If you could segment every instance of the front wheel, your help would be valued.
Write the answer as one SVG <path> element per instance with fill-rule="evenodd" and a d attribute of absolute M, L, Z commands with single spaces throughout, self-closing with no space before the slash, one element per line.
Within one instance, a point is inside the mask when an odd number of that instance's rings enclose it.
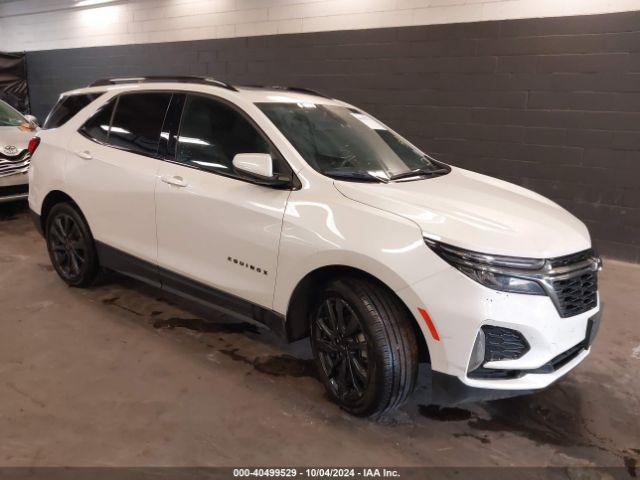
<path fill-rule="evenodd" d="M 391 292 L 376 283 L 357 278 L 343 278 L 328 283 L 324 289 L 311 318 L 311 344 L 320 377 L 332 399 L 345 410 L 355 415 L 378 417 L 402 404 L 414 389 L 418 370 L 418 349 L 411 318 L 398 298 Z"/>
<path fill-rule="evenodd" d="M 66 203 L 60 203 L 53 207 L 46 220 L 45 234 L 49 255 L 53 266 L 58 274 L 67 284 L 77 287 L 89 286 L 97 276 L 99 268 L 97 255 L 93 238 L 85 219 L 73 205 Z"/>

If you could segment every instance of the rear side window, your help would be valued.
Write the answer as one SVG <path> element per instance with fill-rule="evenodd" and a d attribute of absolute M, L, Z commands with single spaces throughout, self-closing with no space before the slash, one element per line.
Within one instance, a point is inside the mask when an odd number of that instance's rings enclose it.
<path fill-rule="evenodd" d="M 158 148 L 160 134 L 164 119 L 171 97 L 171 93 L 161 92 L 146 92 L 144 93 L 124 94 L 119 97 L 111 126 L 108 140 L 108 144 L 136 153 L 144 155 L 156 155 Z"/>
<path fill-rule="evenodd" d="M 88 94 L 70 95 L 60 99 L 53 108 L 47 117 L 43 126 L 44 129 L 56 128 L 63 125 L 82 109 L 102 94 L 100 93 L 92 93 Z"/>
<path fill-rule="evenodd" d="M 176 160 L 181 163 L 227 175 L 235 176 L 232 162 L 235 155 L 239 153 L 271 153 L 277 161 L 277 153 L 271 151 L 269 144 L 250 122 L 234 109 L 225 104 L 212 99 L 200 96 L 189 96 L 184 109 L 178 141 Z"/>
<path fill-rule="evenodd" d="M 116 100 L 112 99 L 92 115 L 78 131 L 87 137 L 100 143 L 108 143 L 109 128 Z"/>

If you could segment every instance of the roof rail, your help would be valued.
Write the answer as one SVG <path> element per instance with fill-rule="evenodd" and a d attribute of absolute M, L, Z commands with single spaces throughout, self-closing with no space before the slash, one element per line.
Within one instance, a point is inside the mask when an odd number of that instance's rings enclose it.
<path fill-rule="evenodd" d="M 255 85 L 254 88 L 259 88 L 279 90 L 301 93 L 309 94 L 331 99 L 332 97 L 321 92 L 314 90 L 306 88 L 291 86 L 278 86 L 280 85 L 261 86 Z"/>
<path fill-rule="evenodd" d="M 103 86 L 132 83 L 147 83 L 170 82 L 189 83 L 202 84 L 216 86 L 237 92 L 237 89 L 228 83 L 208 77 L 188 76 L 148 76 L 146 77 L 114 78 L 99 79 L 90 84 L 89 87 Z"/>

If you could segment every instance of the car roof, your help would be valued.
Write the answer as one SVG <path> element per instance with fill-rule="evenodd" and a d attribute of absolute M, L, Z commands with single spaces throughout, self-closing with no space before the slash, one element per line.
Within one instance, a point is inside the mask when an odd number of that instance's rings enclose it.
<path fill-rule="evenodd" d="M 318 104 L 330 104 L 346 106 L 350 106 L 343 102 L 312 90 L 295 87 L 269 86 L 234 86 L 212 79 L 201 77 L 181 77 L 175 81 L 165 77 L 147 77 L 136 79 L 114 79 L 100 80 L 89 86 L 65 92 L 61 96 L 120 91 L 178 90 L 209 93 L 223 93 L 224 98 L 231 98 L 236 96 L 252 103 L 297 103 L 306 102 Z"/>

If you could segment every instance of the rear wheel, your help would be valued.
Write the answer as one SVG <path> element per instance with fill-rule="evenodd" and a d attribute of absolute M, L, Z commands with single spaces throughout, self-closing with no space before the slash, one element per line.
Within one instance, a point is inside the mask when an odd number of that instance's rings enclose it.
<path fill-rule="evenodd" d="M 61 203 L 54 206 L 49 213 L 46 220 L 45 234 L 49 255 L 53 266 L 58 274 L 67 284 L 77 287 L 89 286 L 95 279 L 98 273 L 99 267 L 94 241 L 86 221 L 76 208 L 68 203 Z"/>
<path fill-rule="evenodd" d="M 372 282 L 356 278 L 343 278 L 327 284 L 312 315 L 311 324 L 311 342 L 320 377 L 332 399 L 348 412 L 360 416 L 380 416 L 402 404 L 415 387 L 418 367 L 418 349 L 411 319 L 397 297 L 383 287 Z"/>

